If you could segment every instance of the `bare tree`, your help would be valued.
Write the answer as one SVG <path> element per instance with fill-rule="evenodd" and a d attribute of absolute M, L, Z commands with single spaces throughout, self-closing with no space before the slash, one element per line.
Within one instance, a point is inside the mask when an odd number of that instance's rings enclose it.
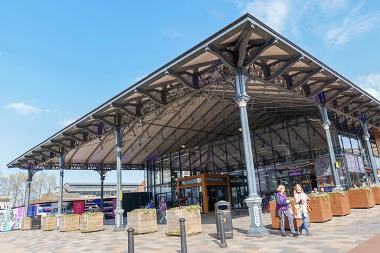
<path fill-rule="evenodd" d="M 8 177 L 4 176 L 0 174 L 0 197 L 9 197 L 9 192 L 8 181 Z"/>
<path fill-rule="evenodd" d="M 56 182 L 57 180 L 55 174 L 42 171 L 37 173 L 33 176 L 31 190 L 31 198 L 34 199 L 40 199 L 44 193 L 47 193 L 53 191 L 56 186 Z"/>
<path fill-rule="evenodd" d="M 27 177 L 26 173 L 20 172 L 18 173 L 10 174 L 8 180 L 9 193 L 9 197 L 11 198 L 13 206 L 15 206 L 23 204 L 25 195 L 25 189 Z"/>

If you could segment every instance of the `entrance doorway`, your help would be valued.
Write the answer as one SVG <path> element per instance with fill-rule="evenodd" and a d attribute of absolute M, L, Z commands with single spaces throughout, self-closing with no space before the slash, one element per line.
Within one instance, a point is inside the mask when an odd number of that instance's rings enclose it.
<path fill-rule="evenodd" d="M 203 212 L 207 213 L 210 211 L 214 210 L 214 205 L 217 201 L 221 200 L 225 200 L 231 202 L 231 190 L 230 183 L 228 175 L 208 174 L 201 174 L 177 179 L 177 198 L 181 199 L 182 204 L 185 205 L 197 204 L 201 206 Z"/>

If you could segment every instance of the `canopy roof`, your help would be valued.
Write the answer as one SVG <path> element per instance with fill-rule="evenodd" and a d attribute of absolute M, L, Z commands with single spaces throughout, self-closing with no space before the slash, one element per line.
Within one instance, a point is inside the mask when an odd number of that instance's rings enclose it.
<path fill-rule="evenodd" d="M 247 92 L 252 98 L 247 108 L 251 127 L 255 129 L 265 127 L 279 122 L 285 118 L 300 114 L 317 115 L 316 96 L 324 90 L 327 107 L 338 114 L 357 120 L 360 114 L 366 114 L 372 127 L 378 127 L 379 101 L 345 78 L 249 14 L 245 15 L 125 90 L 9 163 L 8 167 L 47 169 L 57 168 L 58 160 L 57 155 L 62 148 L 66 151 L 65 159 L 66 169 L 114 169 L 115 160 L 113 128 L 120 122 L 123 136 L 122 160 L 124 169 L 139 169 L 144 162 L 147 158 L 179 150 L 184 145 L 192 147 L 201 145 L 224 136 L 237 135 L 240 125 L 238 108 L 234 101 L 234 81 L 236 68 L 243 68 L 243 72 L 247 79 Z"/>

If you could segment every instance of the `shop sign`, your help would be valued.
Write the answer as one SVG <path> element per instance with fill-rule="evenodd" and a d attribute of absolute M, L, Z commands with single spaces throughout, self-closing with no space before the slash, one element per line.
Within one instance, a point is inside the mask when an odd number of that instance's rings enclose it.
<path fill-rule="evenodd" d="M 290 169 L 288 172 L 288 176 L 291 177 L 301 176 L 303 174 L 303 170 L 300 168 L 293 168 L 295 169 Z"/>

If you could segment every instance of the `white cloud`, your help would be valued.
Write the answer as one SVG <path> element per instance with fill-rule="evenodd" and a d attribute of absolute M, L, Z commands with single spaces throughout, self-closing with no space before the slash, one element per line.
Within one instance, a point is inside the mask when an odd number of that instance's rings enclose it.
<path fill-rule="evenodd" d="M 325 11 L 333 11 L 338 9 L 342 9 L 346 7 L 347 5 L 347 0 L 319 0 L 317 1 L 319 4 L 320 8 L 324 10 Z"/>
<path fill-rule="evenodd" d="M 62 128 L 67 126 L 76 121 L 76 119 L 72 118 L 68 118 L 70 119 L 65 119 L 58 122 L 59 126 L 62 127 Z"/>
<path fill-rule="evenodd" d="M 255 0 L 250 2 L 246 5 L 244 9 L 244 13 L 248 12 L 249 13 L 258 18 L 266 24 L 275 30 L 281 32 L 285 26 L 288 21 L 291 8 L 292 0 L 269 0 L 267 1 Z"/>
<path fill-rule="evenodd" d="M 349 15 L 343 19 L 343 21 L 340 25 L 333 27 L 329 30 L 327 32 L 325 36 L 325 40 L 336 45 L 340 45 L 348 42 L 354 37 L 358 35 L 369 31 L 375 27 L 378 22 L 379 18 L 378 16 L 373 14 L 372 15 L 365 15 L 358 17 L 353 17 Z"/>
<path fill-rule="evenodd" d="M 380 101 L 380 74 L 369 74 L 367 75 L 360 76 L 356 79 L 356 83 L 367 92 Z"/>
<path fill-rule="evenodd" d="M 6 109 L 15 111 L 16 113 L 23 114 L 27 114 L 38 113 L 42 111 L 40 108 L 35 107 L 31 105 L 29 105 L 23 102 L 14 102 L 5 106 Z"/>

